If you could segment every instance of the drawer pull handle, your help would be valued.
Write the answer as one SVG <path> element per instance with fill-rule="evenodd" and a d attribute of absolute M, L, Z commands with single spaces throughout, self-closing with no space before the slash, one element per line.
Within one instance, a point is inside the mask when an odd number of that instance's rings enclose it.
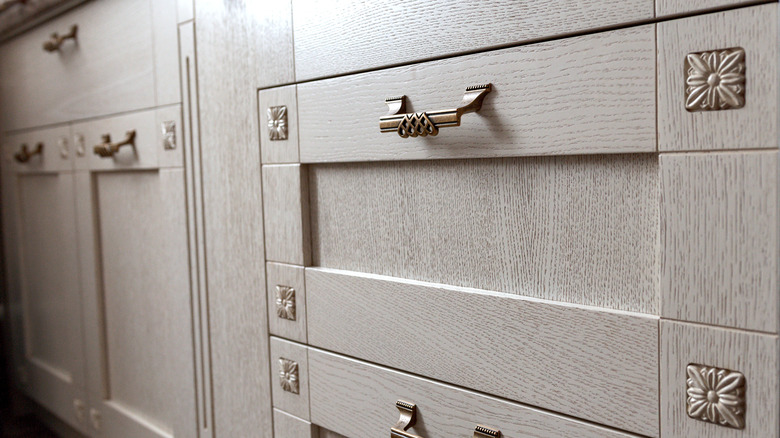
<path fill-rule="evenodd" d="M 30 150 L 26 143 L 21 145 L 20 151 L 14 155 L 15 160 L 20 163 L 26 163 L 30 161 L 30 159 L 36 155 L 41 155 L 42 157 L 44 144 L 42 143 L 37 143 L 35 149 Z"/>
<path fill-rule="evenodd" d="M 381 133 L 396 132 L 401 138 L 415 137 L 420 136 L 424 137 L 429 135 L 433 136 L 437 135 L 440 128 L 460 126 L 462 114 L 480 111 L 484 97 L 492 90 L 492 84 L 477 85 L 466 88 L 460 107 L 453 109 L 411 113 L 406 113 L 406 96 L 385 99 L 389 109 L 388 114 L 380 118 L 380 129 Z"/>
<path fill-rule="evenodd" d="M 77 37 L 78 26 L 75 23 L 70 29 L 68 33 L 60 36 L 57 32 L 51 34 L 50 39 L 43 43 L 43 49 L 48 52 L 53 52 L 58 51 L 64 42 L 69 39 L 73 39 L 75 41 Z"/>
<path fill-rule="evenodd" d="M 102 137 L 103 143 L 99 145 L 94 146 L 94 154 L 104 158 L 111 157 L 117 153 L 122 146 L 128 145 L 135 148 L 135 143 L 136 131 L 132 130 L 126 133 L 126 137 L 123 141 L 116 143 L 111 143 L 111 139 L 110 134 L 104 134 Z"/>
<path fill-rule="evenodd" d="M 423 438 L 407 432 L 407 429 L 413 427 L 416 421 L 416 413 L 417 409 L 416 404 L 408 402 L 399 399 L 396 403 L 396 407 L 399 411 L 400 416 L 398 421 L 391 429 L 390 438 Z M 480 425 L 477 425 L 474 431 L 473 438 L 500 438 L 501 434 L 500 430 Z"/>

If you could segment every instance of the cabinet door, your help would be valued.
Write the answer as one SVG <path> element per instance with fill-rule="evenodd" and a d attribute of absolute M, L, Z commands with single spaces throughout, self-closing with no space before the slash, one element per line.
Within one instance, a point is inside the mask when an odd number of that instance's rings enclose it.
<path fill-rule="evenodd" d="M 81 254 L 85 281 L 87 355 L 89 364 L 90 419 L 96 435 L 108 437 L 197 437 L 195 379 L 193 361 L 193 332 L 184 169 L 181 164 L 181 146 L 171 149 L 164 149 L 160 131 L 129 123 L 118 131 L 136 129 L 135 147 L 138 163 L 148 163 L 142 166 L 110 157 L 105 158 L 107 164 L 76 172 L 79 234 L 84 249 Z M 120 119 L 139 123 L 159 117 L 179 124 L 179 107 L 156 110 L 152 117 L 129 118 L 91 122 L 102 126 L 74 126 L 74 132 L 81 132 L 90 144 L 96 141 L 101 129 L 123 123 Z M 145 161 L 144 154 L 161 154 L 160 160 Z M 149 164 L 157 162 L 171 164 L 167 168 Z"/>
<path fill-rule="evenodd" d="M 76 429 L 82 428 L 86 410 L 81 302 L 75 216 L 74 175 L 70 168 L 70 159 L 62 143 L 69 138 L 69 129 L 65 127 L 31 132 L 7 138 L 4 145 L 3 203 L 10 289 L 15 341 L 17 345 L 17 377 L 28 395 Z M 29 157 L 20 154 L 23 144 L 38 152 Z"/>

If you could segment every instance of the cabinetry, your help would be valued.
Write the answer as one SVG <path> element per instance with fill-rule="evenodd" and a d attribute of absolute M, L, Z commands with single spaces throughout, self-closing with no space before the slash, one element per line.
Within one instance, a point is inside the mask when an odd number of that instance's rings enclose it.
<path fill-rule="evenodd" d="M 15 338 L 18 342 L 16 364 L 22 389 L 65 422 L 86 435 L 112 437 L 204 437 L 209 430 L 201 373 L 203 346 L 200 325 L 196 227 L 190 223 L 197 215 L 193 199 L 194 148 L 190 129 L 183 129 L 183 112 L 189 120 L 192 102 L 182 100 L 180 90 L 193 87 L 186 70 L 193 55 L 191 28 L 184 27 L 184 80 L 180 82 L 176 1 L 91 1 L 0 46 L 3 110 L 3 182 L 4 230 Z M 77 37 L 65 39 L 50 51 L 41 48 L 52 32 L 75 28 Z"/>

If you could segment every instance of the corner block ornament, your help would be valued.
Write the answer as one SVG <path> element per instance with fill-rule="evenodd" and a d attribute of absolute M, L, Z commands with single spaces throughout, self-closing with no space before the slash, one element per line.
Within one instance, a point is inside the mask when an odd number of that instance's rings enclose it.
<path fill-rule="evenodd" d="M 288 286 L 277 285 L 275 289 L 277 315 L 281 318 L 295 321 L 296 319 L 295 289 Z"/>
<path fill-rule="evenodd" d="M 279 367 L 280 383 L 283 390 L 289 392 L 296 394 L 299 394 L 299 381 L 298 364 L 294 361 L 283 358 L 279 358 Z"/>
<path fill-rule="evenodd" d="M 286 106 L 272 106 L 267 109 L 268 127 L 270 140 L 275 141 L 285 140 L 288 138 L 287 115 L 287 110 Z"/>
<path fill-rule="evenodd" d="M 694 419 L 736 429 L 745 429 L 745 392 L 746 380 L 742 373 L 714 367 L 694 364 L 688 364 L 687 369 L 687 393 L 686 408 L 688 416 Z"/>
<path fill-rule="evenodd" d="M 685 91 L 686 97 L 686 108 L 689 112 L 708 111 L 715 111 L 741 108 L 745 106 L 745 90 L 746 76 L 745 51 L 741 47 L 722 50 L 693 53 L 687 54 L 685 63 L 686 85 Z"/>

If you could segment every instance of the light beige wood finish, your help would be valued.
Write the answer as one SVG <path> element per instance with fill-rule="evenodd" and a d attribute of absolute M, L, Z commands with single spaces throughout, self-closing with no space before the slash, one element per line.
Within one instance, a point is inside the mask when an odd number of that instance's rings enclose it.
<path fill-rule="evenodd" d="M 306 293 L 305 289 L 304 268 L 299 266 L 267 262 L 266 267 L 268 306 L 269 332 L 274 335 L 300 342 L 307 343 Z M 295 319 L 291 320 L 281 317 L 277 314 L 276 293 L 277 286 L 292 287 L 295 291 Z"/>
<path fill-rule="evenodd" d="M 97 281 L 87 280 L 83 286 L 90 305 L 89 331 L 90 397 L 100 418 L 100 436 L 153 437 L 195 437 L 197 427 L 191 298 L 189 274 L 184 181 L 182 168 L 116 172 L 103 172 L 81 176 L 78 187 L 80 204 L 91 204 L 94 217 L 89 216 L 89 210 L 79 210 L 83 278 L 96 277 Z"/>
<path fill-rule="evenodd" d="M 176 105 L 168 107 L 137 112 L 119 116 L 73 124 L 72 129 L 77 151 L 75 162 L 76 169 L 107 170 L 136 169 L 146 169 L 162 167 L 182 167 L 182 152 L 181 147 L 171 150 L 164 150 L 160 123 L 164 120 L 174 120 L 177 126 L 181 125 L 181 107 Z M 136 130 L 135 147 L 123 145 L 113 157 L 102 157 L 94 153 L 94 146 L 102 144 L 102 136 L 109 133 L 112 143 L 123 141 L 131 130 Z M 79 154 L 81 149 L 79 143 L 83 143 L 84 155 Z M 179 129 L 178 138 L 182 137 Z"/>
<path fill-rule="evenodd" d="M 297 80 L 304 80 L 437 57 L 520 42 L 524 42 L 654 18 L 653 0 L 630 0 L 606 3 L 596 0 L 559 0 L 555 2 L 519 2 L 508 0 L 486 2 L 449 0 L 435 3 L 418 0 L 407 1 L 401 4 L 388 0 L 371 2 L 294 0 L 295 66 Z"/>
<path fill-rule="evenodd" d="M 309 265 L 311 258 L 311 247 L 309 225 L 308 173 L 304 166 L 296 165 L 264 165 L 262 178 L 263 182 L 263 197 L 265 228 L 265 251 L 267 260 L 298 265 Z"/>
<path fill-rule="evenodd" d="M 282 410 L 305 420 L 309 421 L 309 383 L 308 360 L 308 350 L 305 345 L 299 344 L 275 337 L 271 337 L 270 346 L 271 377 L 273 404 L 274 408 Z M 297 372 L 298 394 L 284 390 L 280 381 L 281 377 L 280 359 L 285 359 L 297 363 Z"/>
<path fill-rule="evenodd" d="M 319 430 L 319 438 L 346 438 L 344 436 L 331 431 L 320 427 Z"/>
<path fill-rule="evenodd" d="M 778 65 L 777 54 L 780 50 L 778 39 L 778 4 L 764 5 L 658 23 L 658 142 L 660 151 L 778 148 L 778 119 Z M 725 49 L 739 47 L 744 48 L 746 65 L 745 106 L 739 109 L 698 112 L 688 112 L 685 107 L 686 98 L 685 93 L 686 82 L 685 61 L 688 53 Z"/>
<path fill-rule="evenodd" d="M 389 160 L 640 152 L 652 152 L 656 150 L 655 71 L 655 27 L 643 26 L 390 69 L 298 85 L 300 156 L 302 162 Z M 407 111 L 431 111 L 456 107 L 467 86 L 492 82 L 494 90 L 487 96 L 479 113 L 464 115 L 460 127 L 442 129 L 436 137 L 401 138 L 396 133 L 381 133 L 378 126 L 380 117 L 388 113 L 384 98 L 407 95 Z"/>
<path fill-rule="evenodd" d="M 530 407 L 509 402 L 341 356 L 311 348 L 309 352 L 312 422 L 350 438 L 386 436 L 399 417 L 395 402 L 399 399 L 418 404 L 417 422 L 412 432 L 430 438 L 471 437 L 476 425 L 480 424 L 500 429 L 504 438 L 546 438 L 563 437 L 596 438 L 629 437 L 633 435 L 612 430 Z"/>
<path fill-rule="evenodd" d="M 318 165 L 310 166 L 311 214 L 313 265 L 506 292 L 526 296 L 654 314 L 658 311 L 658 179 L 657 156 L 648 155 L 546 157 L 538 158 Z"/>
<path fill-rule="evenodd" d="M 772 332 L 778 332 L 778 259 L 778 172 L 778 152 L 768 152 L 662 154 L 660 160 L 662 202 L 661 225 L 662 258 L 661 263 L 661 314 L 667 318 Z"/>
<path fill-rule="evenodd" d="M 265 282 L 264 273 L 263 226 L 256 88 L 294 81 L 291 24 L 291 6 L 289 2 L 261 2 L 249 0 L 237 0 L 228 2 L 198 2 L 195 12 L 197 51 L 197 69 L 202 166 L 206 259 L 208 263 L 209 318 L 211 329 L 211 377 L 218 385 L 213 385 L 214 428 L 218 435 L 228 437 L 267 435 L 272 433 L 272 420 L 266 301 L 263 289 Z M 247 406 L 251 406 L 251 415 L 247 414 Z"/>
<path fill-rule="evenodd" d="M 6 131 L 153 107 L 157 105 L 178 101 L 178 81 L 174 64 L 177 58 L 175 36 L 176 18 L 175 9 L 170 13 L 174 0 L 139 0 L 121 1 L 114 0 L 87 3 L 38 27 L 0 47 L 0 99 L 8 110 L 2 112 L 0 123 Z M 59 52 L 50 53 L 43 50 L 42 46 L 52 32 L 66 33 L 74 23 L 79 26 L 77 44 L 66 42 Z"/>
<path fill-rule="evenodd" d="M 723 8 L 730 8 L 745 5 L 749 5 L 763 2 L 761 0 L 656 0 L 656 16 L 659 17 L 712 10 Z"/>
<path fill-rule="evenodd" d="M 528 404 L 647 435 L 658 434 L 657 376 L 658 321 L 656 317 L 526 299 L 504 294 L 338 271 L 309 268 L 306 272 L 309 338 L 310 345 Z"/>
<path fill-rule="evenodd" d="M 681 323 L 663 320 L 661 324 L 661 349 L 660 353 L 661 391 L 661 436 L 665 438 L 689 438 L 696 437 L 719 438 L 776 437 L 780 432 L 778 428 L 777 413 L 780 408 L 780 388 L 778 368 L 778 336 L 768 335 Z M 745 430 L 740 430 L 718 426 L 689 418 L 686 412 L 686 366 L 692 363 L 742 372 L 746 380 Z"/>
<path fill-rule="evenodd" d="M 34 173 L 24 171 L 10 174 L 3 182 L 9 185 L 2 207 L 10 209 L 9 213 L 16 216 L 6 231 L 16 236 L 8 241 L 17 245 L 10 254 L 19 259 L 10 265 L 18 269 L 18 301 L 21 306 L 11 311 L 21 313 L 16 340 L 22 343 L 22 360 L 17 371 L 25 393 L 72 427 L 84 431 L 84 411 L 76 407 L 86 404 L 85 366 L 83 352 L 83 331 L 74 203 L 75 190 L 74 177 L 71 172 L 54 172 Z"/>
<path fill-rule="evenodd" d="M 10 166 L 8 171 L 15 174 L 29 172 L 51 172 L 72 170 L 73 166 L 73 159 L 74 155 L 69 125 L 31 131 L 5 137 L 4 142 L 3 153 Z M 29 151 L 34 150 L 39 142 L 43 144 L 42 154 L 31 157 L 27 163 L 19 163 L 14 156 L 21 151 L 23 145 L 27 145 Z"/>
<path fill-rule="evenodd" d="M 322 438 L 317 427 L 310 422 L 299 418 L 277 409 L 274 409 L 274 438 Z"/>
<path fill-rule="evenodd" d="M 198 407 L 199 438 L 207 438 L 213 436 L 213 426 L 214 415 L 212 401 L 211 358 L 210 331 L 208 305 L 208 287 L 203 198 L 202 164 L 200 159 L 202 152 L 200 143 L 196 76 L 195 31 L 193 21 L 179 25 L 180 60 L 182 87 L 182 122 L 176 125 L 183 133 L 177 132 L 176 150 L 181 152 L 177 154 L 161 149 L 160 164 L 170 161 L 166 156 L 171 159 L 184 157 L 188 236 L 189 246 L 190 279 L 193 297 L 193 314 L 196 392 Z M 162 113 L 158 110 L 158 123 Z M 171 113 L 170 118 L 175 120 L 175 115 Z"/>
<path fill-rule="evenodd" d="M 299 163 L 298 136 L 298 119 L 296 85 L 260 90 L 258 94 L 258 110 L 260 118 L 260 140 L 262 161 L 267 164 L 280 163 Z M 287 106 L 286 116 L 288 136 L 286 140 L 270 140 L 270 132 L 268 126 L 268 108 L 275 106 Z"/>
<path fill-rule="evenodd" d="M 184 23 L 190 21 L 194 19 L 194 0 L 177 0 L 177 14 L 179 23 Z"/>

